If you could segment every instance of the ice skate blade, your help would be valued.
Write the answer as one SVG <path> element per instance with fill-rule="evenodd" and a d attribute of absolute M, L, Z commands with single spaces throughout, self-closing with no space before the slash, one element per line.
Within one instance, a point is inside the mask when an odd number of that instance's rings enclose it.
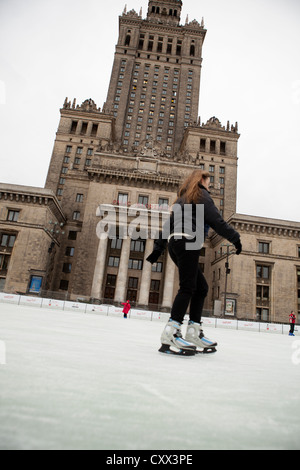
<path fill-rule="evenodd" d="M 170 346 L 168 345 L 163 344 L 159 350 L 159 351 L 161 354 L 165 354 L 171 356 L 190 357 L 192 357 L 196 355 L 196 350 L 194 349 L 180 349 L 176 350 L 170 349 Z"/>
<path fill-rule="evenodd" d="M 215 348 L 208 348 L 201 350 L 197 350 L 196 352 L 197 356 L 199 354 L 200 356 L 200 354 L 204 355 L 213 354 L 217 352 L 217 349 Z"/>

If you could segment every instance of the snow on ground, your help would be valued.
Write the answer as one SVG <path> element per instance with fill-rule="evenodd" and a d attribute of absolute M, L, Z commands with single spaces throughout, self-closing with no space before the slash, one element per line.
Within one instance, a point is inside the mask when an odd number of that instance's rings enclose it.
<path fill-rule="evenodd" d="M 42 310 L 38 308 L 0 304 L 0 340 L 6 347 L 6 364 L 0 364 L 0 449 L 35 449 L 176 450 L 214 449 L 300 449 L 300 379 L 299 340 L 285 335 L 207 328 L 205 334 L 219 343 L 218 352 L 214 355 L 187 358 L 169 357 L 158 353 L 163 322 L 115 317 Z"/>

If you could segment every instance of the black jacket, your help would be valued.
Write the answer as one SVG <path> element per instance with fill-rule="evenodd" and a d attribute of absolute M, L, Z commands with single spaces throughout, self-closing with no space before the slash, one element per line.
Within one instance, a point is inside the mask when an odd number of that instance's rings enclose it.
<path fill-rule="evenodd" d="M 228 224 L 224 220 L 209 193 L 205 187 L 201 185 L 199 185 L 202 191 L 198 204 L 203 205 L 204 207 L 204 231 L 204 237 L 207 236 L 210 227 L 221 236 L 234 244 L 240 239 L 240 235 Z M 183 228 L 182 224 L 179 226 L 174 217 L 174 212 L 172 211 L 170 218 L 165 224 L 162 231 L 159 236 L 154 245 L 154 250 L 162 253 L 166 248 L 168 241 L 168 235 L 176 233 L 186 233 Z M 197 228 L 196 209 L 196 205 L 192 204 L 192 219 L 191 224 L 193 228 L 193 232 L 196 232 Z M 174 203 L 183 206 L 183 215 L 184 213 L 184 207 L 185 201 L 181 197 Z"/>

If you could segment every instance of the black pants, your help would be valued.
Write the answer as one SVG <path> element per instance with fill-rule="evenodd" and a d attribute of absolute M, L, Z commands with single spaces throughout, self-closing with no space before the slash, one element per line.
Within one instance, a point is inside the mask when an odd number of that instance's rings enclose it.
<path fill-rule="evenodd" d="M 171 318 L 181 324 L 190 304 L 190 320 L 200 323 L 205 299 L 208 293 L 208 285 L 200 268 L 199 263 L 200 250 L 186 250 L 186 244 L 192 242 L 186 239 L 178 240 L 171 239 L 169 245 L 169 252 L 171 258 L 179 269 L 180 288 L 174 302 L 171 313 Z"/>
<path fill-rule="evenodd" d="M 293 323 L 290 324 L 290 329 L 289 333 L 293 333 L 292 334 L 294 333 L 295 324 Z"/>

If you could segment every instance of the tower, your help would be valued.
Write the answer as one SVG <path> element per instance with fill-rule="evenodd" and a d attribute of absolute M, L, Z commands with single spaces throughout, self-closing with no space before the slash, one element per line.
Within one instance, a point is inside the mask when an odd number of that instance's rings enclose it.
<path fill-rule="evenodd" d="M 113 111 L 116 121 L 116 138 L 125 153 L 144 147 L 148 140 L 155 139 L 155 146 L 171 158 L 178 151 L 184 134 L 184 129 L 197 120 L 198 115 L 202 53 L 202 48 L 206 33 L 204 26 L 195 20 L 182 26 L 180 24 L 182 0 L 149 0 L 146 20 L 142 18 L 142 14 L 125 8 L 123 14 L 119 18 L 119 35 L 105 108 Z"/>
<path fill-rule="evenodd" d="M 118 302 L 129 299 L 139 305 L 170 309 L 178 284 L 174 266 L 169 259 L 166 252 L 153 269 L 145 260 L 154 247 L 151 237 L 132 242 L 128 239 L 99 240 L 97 236 L 99 206 L 113 207 L 116 214 L 116 237 L 124 227 L 123 214 L 124 208 L 137 204 L 147 207 L 151 213 L 168 212 L 167 207 L 173 204 L 182 181 L 197 167 L 211 173 L 212 190 L 217 206 L 226 219 L 236 212 L 237 145 L 239 137 L 237 125 L 224 127 L 215 116 L 205 123 L 201 123 L 198 114 L 203 42 L 206 34 L 203 22 L 193 21 L 180 25 L 182 2 L 178 0 L 149 0 L 147 16 L 144 20 L 141 12 L 124 10 L 119 19 L 119 33 L 106 102 L 101 110 L 91 98 L 79 105 L 66 99 L 63 106 L 45 187 L 54 191 L 61 205 L 66 221 L 52 279 L 53 290 L 73 298 L 82 297 Z M 204 270 L 208 269 L 211 253 L 208 240 L 200 262 Z"/>
<path fill-rule="evenodd" d="M 170 24 L 178 26 L 180 22 L 181 11 L 182 7 L 182 0 L 159 0 L 161 1 L 153 0 L 149 0 L 147 19 L 156 21 L 161 23 Z"/>

